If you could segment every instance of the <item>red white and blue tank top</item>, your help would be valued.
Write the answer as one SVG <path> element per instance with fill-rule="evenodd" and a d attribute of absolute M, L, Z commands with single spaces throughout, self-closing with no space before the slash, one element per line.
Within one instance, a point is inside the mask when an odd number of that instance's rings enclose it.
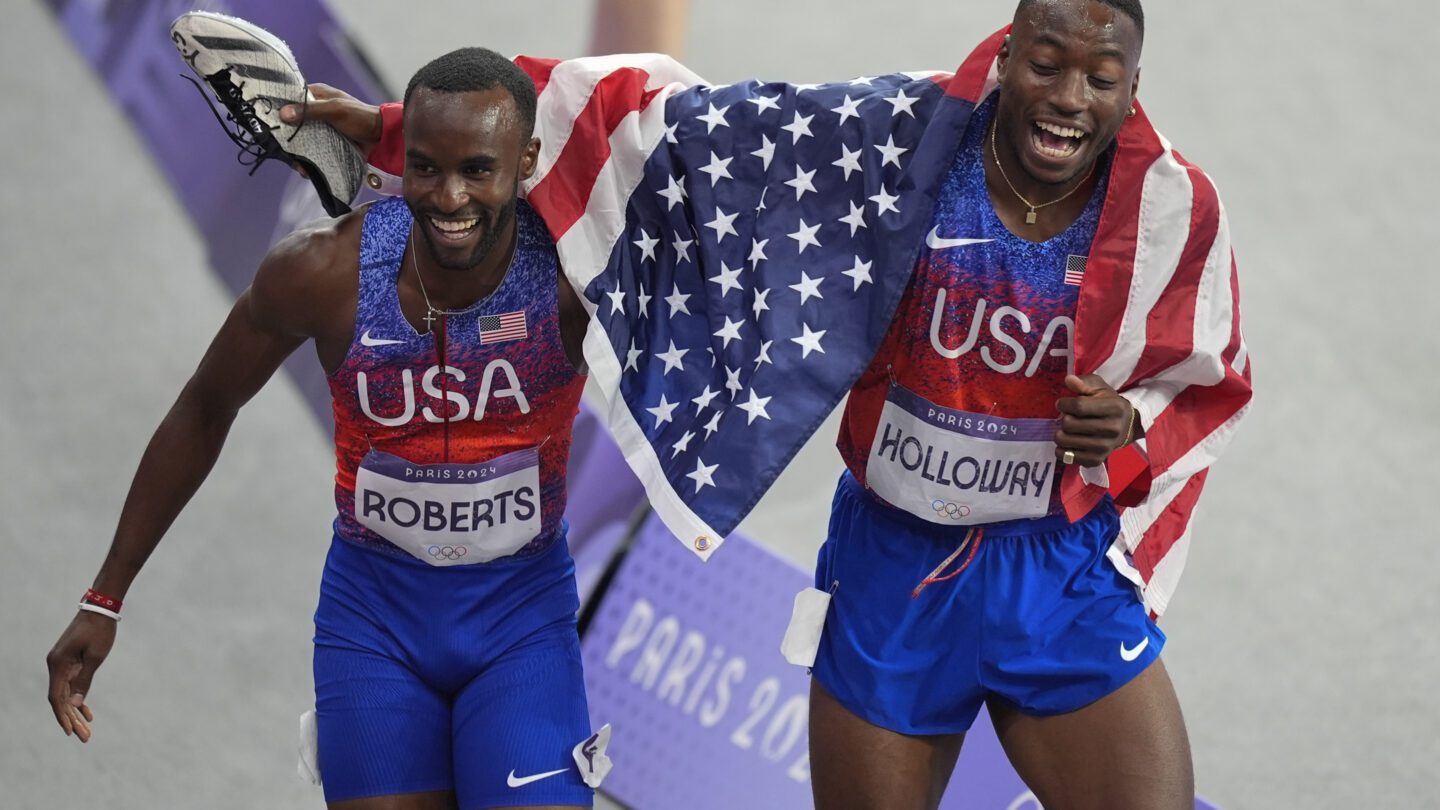
<path fill-rule="evenodd" d="M 970 513 L 998 516 L 996 522 L 1061 512 L 1053 440 L 1057 399 L 1070 395 L 1063 378 L 1074 369 L 1074 316 L 1086 262 L 1096 229 L 1108 177 L 1109 155 L 1100 158 L 1098 185 L 1082 214 L 1065 232 L 1039 244 L 1012 235 L 995 212 L 986 186 L 984 162 L 988 157 L 988 135 L 997 100 L 994 95 L 978 108 L 937 201 L 933 222 L 913 276 L 877 355 L 851 390 L 837 443 L 850 474 L 884 500 L 938 524 L 984 524 Z"/>
<path fill-rule="evenodd" d="M 446 317 L 443 338 L 418 332 L 402 314 L 397 287 L 413 218 L 403 199 L 391 198 L 369 207 L 362 228 L 357 315 L 351 346 L 340 367 L 328 378 L 333 400 L 337 465 L 335 533 L 342 539 L 388 551 L 415 555 L 437 565 L 477 562 L 473 541 L 523 519 L 529 527 L 518 548 L 507 547 L 500 556 L 538 554 L 556 535 L 566 504 L 566 471 L 573 423 L 585 380 L 568 361 L 561 336 L 558 300 L 558 260 L 553 241 L 538 216 L 523 200 L 516 203 L 517 242 L 511 266 L 493 293 L 465 310 Z M 487 476 L 505 476 L 523 468 L 530 484 L 476 495 Z M 418 549 L 398 539 L 403 531 L 426 532 Z M 357 512 L 357 477 L 363 502 Z M 386 486 L 368 487 L 367 481 L 384 481 Z"/>

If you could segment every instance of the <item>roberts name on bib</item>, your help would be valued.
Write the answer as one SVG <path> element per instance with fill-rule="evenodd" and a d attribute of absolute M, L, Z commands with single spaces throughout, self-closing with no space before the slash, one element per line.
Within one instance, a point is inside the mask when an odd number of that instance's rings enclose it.
<path fill-rule="evenodd" d="M 1056 470 L 1053 419 L 1008 419 L 945 408 L 893 383 L 879 421 L 866 470 L 866 484 L 884 500 L 925 520 L 945 525 L 979 525 L 1017 519 L 1041 517 L 1048 514 Z"/>
<path fill-rule="evenodd" d="M 439 567 L 487 562 L 516 552 L 538 536 L 542 526 L 539 499 L 539 457 L 536 448 L 516 451 L 480 464 L 418 464 L 373 449 L 365 456 L 356 472 L 355 517 L 361 524 L 421 560 Z"/>

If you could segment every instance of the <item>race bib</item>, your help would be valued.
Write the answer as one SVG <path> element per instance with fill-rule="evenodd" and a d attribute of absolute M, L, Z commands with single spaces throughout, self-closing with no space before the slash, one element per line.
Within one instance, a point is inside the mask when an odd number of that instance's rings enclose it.
<path fill-rule="evenodd" d="M 892 383 L 879 423 L 866 467 L 866 485 L 886 501 L 925 520 L 942 525 L 979 525 L 1017 519 L 1042 517 L 1048 513 L 1057 467 L 1053 437 L 1058 425 L 1054 419 L 1007 419 L 950 409 L 935 404 Z"/>
<path fill-rule="evenodd" d="M 361 462 L 356 474 L 355 515 L 360 523 L 417 558 L 437 567 L 487 562 L 514 553 L 540 535 L 541 521 L 538 450 L 532 448 L 516 451 L 481 464 L 415 464 L 396 456 L 372 449 Z"/>

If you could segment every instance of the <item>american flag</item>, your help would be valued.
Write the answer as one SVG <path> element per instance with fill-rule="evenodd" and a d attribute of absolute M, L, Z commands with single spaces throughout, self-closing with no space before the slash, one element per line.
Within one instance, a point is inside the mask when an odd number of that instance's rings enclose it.
<path fill-rule="evenodd" d="M 555 236 L 563 268 L 593 316 L 584 351 L 594 378 L 611 402 L 607 420 L 658 514 L 676 536 L 703 558 L 714 552 L 847 391 L 877 348 L 910 276 L 941 184 L 975 106 L 995 87 L 995 59 L 1007 28 L 985 40 L 955 74 L 896 74 L 814 85 L 749 82 L 713 87 L 666 56 L 633 55 L 565 60 L 516 59 L 538 89 L 537 134 L 542 143 L 539 169 L 522 189 Z M 1097 373 L 1133 402 L 1147 436 L 1095 471 L 1067 467 L 1060 491 L 1067 504 L 1084 502 L 1086 490 L 1107 485 L 1124 508 L 1111 560 L 1141 587 L 1152 613 L 1163 612 L 1184 564 L 1194 508 L 1209 468 L 1232 436 L 1250 400 L 1248 353 L 1239 328 L 1238 289 L 1223 210 L 1210 179 L 1174 151 L 1140 110 L 1121 128 L 1100 226 L 1080 286 L 1075 348 L 1077 373 Z M 370 162 L 396 174 L 404 165 L 399 106 L 382 108 L 386 134 Z"/>
<path fill-rule="evenodd" d="M 1081 286 L 1083 280 L 1088 258 L 1084 256 L 1075 255 L 1071 255 L 1067 257 L 1063 280 L 1066 285 Z"/>
<path fill-rule="evenodd" d="M 521 310 L 493 315 L 483 315 L 478 318 L 478 322 L 480 341 L 482 345 L 526 339 L 527 335 L 527 329 L 525 312 Z"/>

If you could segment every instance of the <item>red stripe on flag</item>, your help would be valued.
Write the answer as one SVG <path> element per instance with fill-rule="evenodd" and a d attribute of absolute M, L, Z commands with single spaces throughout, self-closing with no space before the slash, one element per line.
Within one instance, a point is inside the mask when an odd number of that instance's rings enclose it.
<path fill-rule="evenodd" d="M 543 217 L 553 237 L 558 241 L 583 214 L 599 173 L 610 156 L 609 137 L 626 115 L 646 108 L 658 92 L 644 90 L 650 74 L 636 68 L 620 68 L 608 75 L 598 83 L 576 120 L 570 137 L 544 179 L 529 192 L 527 199 Z"/>
<path fill-rule="evenodd" d="M 1176 496 L 1147 529 L 1132 553 L 1132 563 L 1148 584 L 1157 567 L 1184 533 L 1191 520 L 1195 506 L 1199 499 L 1209 470 L 1204 470 L 1191 477 Z"/>
<path fill-rule="evenodd" d="M 537 96 L 543 92 L 555 67 L 561 60 L 523 56 L 516 56 L 513 61 L 519 67 L 531 78 L 535 86 Z"/>
<path fill-rule="evenodd" d="M 1140 212 L 1146 174 L 1152 165 L 1165 154 L 1161 142 L 1141 110 L 1123 125 L 1117 137 L 1118 145 L 1105 200 L 1087 265 L 1087 282 L 1082 283 L 1076 314 L 1075 355 L 1077 374 L 1091 373 L 1114 352 L 1129 295 L 1117 291 L 1128 291 L 1132 283 Z"/>
<path fill-rule="evenodd" d="M 1146 435 L 1151 465 L 1157 474 L 1167 469 L 1241 410 L 1251 400 L 1250 367 L 1248 361 L 1243 375 L 1234 371 L 1233 366 L 1242 342 L 1238 293 L 1237 269 L 1231 257 L 1232 329 L 1230 341 L 1220 358 L 1225 370 L 1225 378 L 1214 386 L 1191 386 L 1182 391 L 1156 419 Z"/>
<path fill-rule="evenodd" d="M 1000 48 L 1012 28 L 1007 25 L 989 37 L 976 48 L 961 66 L 946 88 L 946 95 L 959 97 L 976 105 L 981 101 L 980 96 Z"/>
<path fill-rule="evenodd" d="M 1196 167 L 1188 165 L 1188 173 L 1194 190 L 1188 240 L 1182 252 L 1174 275 L 1147 317 L 1145 347 L 1133 373 L 1124 386 L 1133 385 L 1189 358 L 1194 349 L 1194 330 L 1199 288 L 1207 261 L 1219 231 L 1220 213 L 1218 194 L 1209 179 Z"/>

